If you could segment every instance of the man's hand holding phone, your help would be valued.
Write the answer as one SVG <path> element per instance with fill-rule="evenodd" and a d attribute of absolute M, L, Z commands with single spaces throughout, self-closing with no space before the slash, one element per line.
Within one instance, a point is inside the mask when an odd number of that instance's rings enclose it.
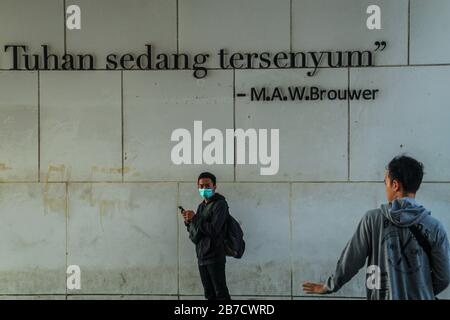
<path fill-rule="evenodd" d="M 192 219 L 195 214 L 192 210 L 184 210 L 184 208 L 180 206 L 179 208 L 184 219 L 185 224 L 186 223 L 189 223 L 191 219 Z"/>

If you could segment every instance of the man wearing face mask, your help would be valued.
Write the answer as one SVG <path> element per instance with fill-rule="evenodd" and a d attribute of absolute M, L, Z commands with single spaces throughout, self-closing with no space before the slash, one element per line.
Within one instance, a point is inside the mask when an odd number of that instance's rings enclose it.
<path fill-rule="evenodd" d="M 225 197 L 216 192 L 216 177 L 207 171 L 199 175 L 197 183 L 199 195 L 203 200 L 199 205 L 196 213 L 190 210 L 183 210 L 182 213 L 189 237 L 196 246 L 196 251 L 200 275 L 204 290 L 205 298 L 209 300 L 230 300 L 229 292 L 226 283 L 225 267 L 226 259 L 226 255 L 224 245 L 226 230 L 226 225 L 229 218 L 229 212 L 227 203 Z"/>

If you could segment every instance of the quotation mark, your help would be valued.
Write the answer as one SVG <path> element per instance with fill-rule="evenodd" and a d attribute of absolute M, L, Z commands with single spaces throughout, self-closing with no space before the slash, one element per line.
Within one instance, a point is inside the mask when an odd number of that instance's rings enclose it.
<path fill-rule="evenodd" d="M 374 51 L 383 51 L 386 47 L 387 44 L 386 41 L 378 41 L 374 42 L 374 43 L 376 47 Z"/>

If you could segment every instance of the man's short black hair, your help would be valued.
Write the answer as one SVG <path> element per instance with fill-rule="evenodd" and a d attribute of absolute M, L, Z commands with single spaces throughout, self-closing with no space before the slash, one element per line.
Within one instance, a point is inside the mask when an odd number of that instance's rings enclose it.
<path fill-rule="evenodd" d="M 401 184 L 404 193 L 416 193 L 419 188 L 422 181 L 423 176 L 424 172 L 424 167 L 422 163 L 408 156 L 401 155 L 392 159 L 388 165 L 387 169 L 388 171 L 388 175 L 391 181 L 396 180 Z"/>
<path fill-rule="evenodd" d="M 200 174 L 198 178 L 197 182 L 201 179 L 207 178 L 211 179 L 212 182 L 215 187 L 216 183 L 216 179 L 215 175 L 211 174 L 213 173 L 208 172 L 204 172 Z"/>

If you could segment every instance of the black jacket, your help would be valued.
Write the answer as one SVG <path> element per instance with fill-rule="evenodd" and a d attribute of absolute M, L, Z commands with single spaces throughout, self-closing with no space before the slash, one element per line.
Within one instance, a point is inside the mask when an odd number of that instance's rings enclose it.
<path fill-rule="evenodd" d="M 214 263 L 225 263 L 225 255 L 224 242 L 226 231 L 226 226 L 229 216 L 229 208 L 224 196 L 217 193 L 215 193 L 208 203 L 203 202 L 199 205 L 196 213 L 190 222 L 186 224 L 190 239 L 196 246 L 196 252 L 199 265 L 206 265 Z"/>

